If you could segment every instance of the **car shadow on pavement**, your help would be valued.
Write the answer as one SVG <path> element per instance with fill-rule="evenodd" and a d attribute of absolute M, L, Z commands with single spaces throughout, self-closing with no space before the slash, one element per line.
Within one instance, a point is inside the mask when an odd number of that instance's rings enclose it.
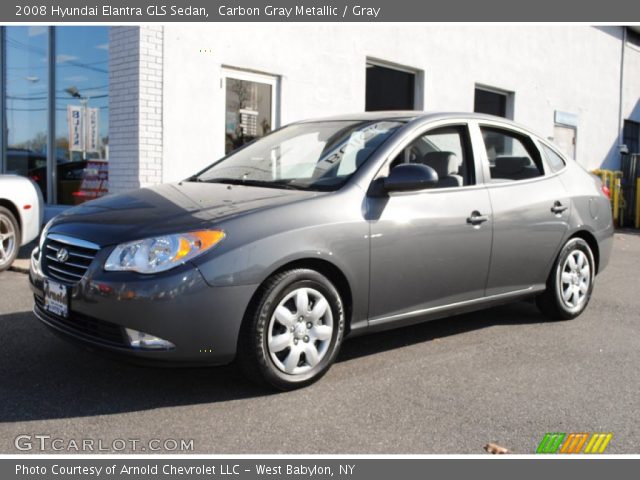
<path fill-rule="evenodd" d="M 0 423 L 90 416 L 139 411 L 165 407 L 221 402 L 272 394 L 273 393 L 249 383 L 233 365 L 213 368 L 155 368 L 132 365 L 90 352 L 63 341 L 39 324 L 30 311 L 0 315 L 0 376 L 3 394 L 0 404 Z M 538 323 L 544 320 L 532 304 L 520 303 L 475 313 L 463 315 L 352 339 L 344 343 L 338 362 L 499 324 L 515 324 Z"/>
<path fill-rule="evenodd" d="M 546 321 L 533 302 L 524 301 L 506 305 L 421 323 L 414 325 L 353 338 L 346 342 L 342 348 L 338 361 L 344 361 L 432 340 L 497 325 L 516 325 L 542 323 Z"/>

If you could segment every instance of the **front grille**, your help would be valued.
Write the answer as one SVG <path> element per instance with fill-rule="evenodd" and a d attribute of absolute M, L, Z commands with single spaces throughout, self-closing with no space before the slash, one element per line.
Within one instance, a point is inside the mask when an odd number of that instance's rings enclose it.
<path fill-rule="evenodd" d="M 46 318 L 48 322 L 62 329 L 76 333 L 93 340 L 115 346 L 124 347 L 128 347 L 123 328 L 112 323 L 101 320 L 73 311 L 69 311 L 69 318 L 64 318 L 45 310 L 43 298 L 35 295 L 35 305 L 38 313 Z"/>
<path fill-rule="evenodd" d="M 44 243 L 42 255 L 43 255 L 42 262 L 43 271 L 46 275 L 63 282 L 72 284 L 76 283 L 83 277 L 94 258 L 99 248 L 97 245 L 70 237 L 52 234 L 47 236 Z M 63 248 L 67 253 L 66 258 L 59 259 L 58 254 Z"/>

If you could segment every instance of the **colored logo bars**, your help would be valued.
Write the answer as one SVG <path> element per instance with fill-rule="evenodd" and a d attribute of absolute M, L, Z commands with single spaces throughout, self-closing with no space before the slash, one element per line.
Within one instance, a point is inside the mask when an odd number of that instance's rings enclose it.
<path fill-rule="evenodd" d="M 604 453 L 613 435 L 612 433 L 568 433 L 547 433 L 540 443 L 536 451 L 537 454 L 553 454 L 557 453 L 564 454 L 575 454 L 579 453 L 590 454 L 600 454 Z"/>

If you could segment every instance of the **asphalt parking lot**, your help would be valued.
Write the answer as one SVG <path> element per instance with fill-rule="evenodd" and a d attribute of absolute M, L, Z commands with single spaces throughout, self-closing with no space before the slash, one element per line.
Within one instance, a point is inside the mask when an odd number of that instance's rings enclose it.
<path fill-rule="evenodd" d="M 578 320 L 547 323 L 531 303 L 521 303 L 351 340 L 344 345 L 338 362 L 323 380 L 309 388 L 289 393 L 268 393 L 246 382 L 233 367 L 189 369 L 151 369 L 119 363 L 72 346 L 50 334 L 30 313 L 32 302 L 25 274 L 11 271 L 0 275 L 0 453 L 19 453 L 14 446 L 15 436 L 43 434 L 65 439 L 100 439 L 110 446 L 113 439 L 191 439 L 196 453 L 482 453 L 486 442 L 495 442 L 517 453 L 532 453 L 546 432 L 613 432 L 613 438 L 606 453 L 639 453 L 640 433 L 640 234 L 617 234 L 610 267 L 598 277 L 590 307 Z"/>

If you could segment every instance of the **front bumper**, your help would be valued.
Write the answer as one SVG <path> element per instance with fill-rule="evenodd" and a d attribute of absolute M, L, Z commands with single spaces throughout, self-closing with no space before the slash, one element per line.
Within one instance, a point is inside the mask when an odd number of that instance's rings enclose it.
<path fill-rule="evenodd" d="M 65 319 L 44 310 L 43 273 L 36 250 L 32 255 L 29 279 L 35 302 L 34 311 L 37 318 L 59 335 L 93 349 L 98 349 L 146 363 L 209 365 L 227 364 L 234 359 L 239 331 L 246 308 L 256 288 L 252 285 L 212 287 L 207 284 L 197 268 L 191 264 L 186 264 L 170 271 L 155 275 L 143 275 L 130 272 L 105 272 L 102 267 L 107 252 L 100 251 L 81 280 L 68 286 L 69 298 L 69 316 Z M 148 350 L 130 347 L 124 328 L 136 329 L 169 341 L 176 347 L 169 350 Z"/>

